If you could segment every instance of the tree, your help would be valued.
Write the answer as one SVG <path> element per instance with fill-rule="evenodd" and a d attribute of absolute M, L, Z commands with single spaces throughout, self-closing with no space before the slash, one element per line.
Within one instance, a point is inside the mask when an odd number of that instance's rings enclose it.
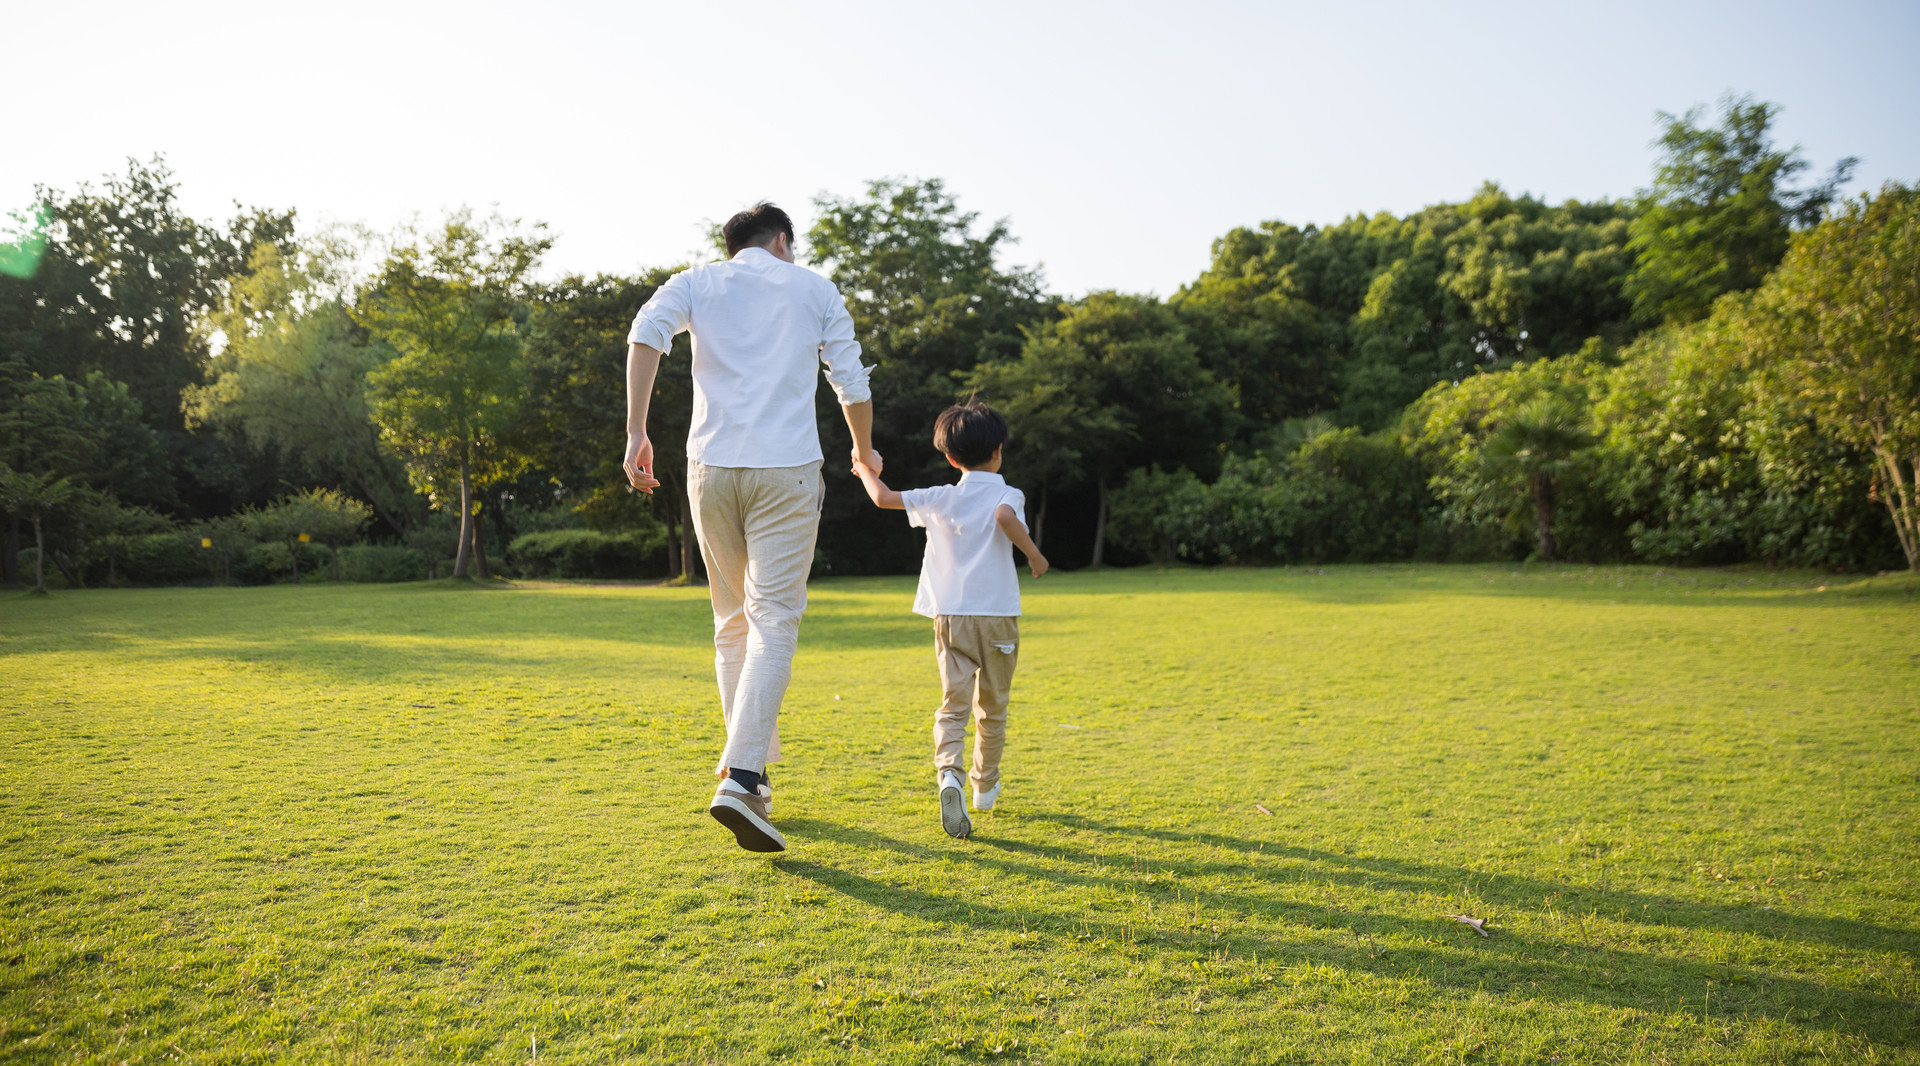
<path fill-rule="evenodd" d="M 350 315 L 344 301 L 344 264 L 352 250 L 341 240 L 314 240 L 288 251 L 273 243 L 255 245 L 247 273 L 235 279 L 210 318 L 226 343 L 212 362 L 207 385 L 188 385 L 181 400 L 190 427 L 206 425 L 241 434 L 258 448 L 278 447 L 302 466 L 308 478 L 351 487 L 371 504 L 383 522 L 397 532 L 412 524 L 415 502 L 402 463 L 382 446 L 367 394 L 367 376 L 393 356 L 393 349 L 375 341 Z"/>
<path fill-rule="evenodd" d="M 469 211 L 460 210 L 430 235 L 416 235 L 393 249 L 359 299 L 360 319 L 399 354 L 369 375 L 374 414 L 387 439 L 400 448 L 415 482 L 431 490 L 451 474 L 457 478 L 460 531 L 453 576 L 464 577 L 471 556 L 481 577 L 490 577 L 474 517 L 475 478 L 509 478 L 516 458 L 498 448 L 499 435 L 513 424 L 526 381 L 516 314 L 523 312 L 529 278 L 552 242 L 540 224 L 523 233 L 518 224 L 496 217 L 477 222 Z"/>
<path fill-rule="evenodd" d="M 528 399 L 507 442 L 526 457 L 545 496 L 578 512 L 593 529 L 633 531 L 652 522 L 647 512 L 655 509 L 668 528 L 673 570 L 692 579 L 698 557 L 685 479 L 685 442 L 693 408 L 688 335 L 679 335 L 657 374 L 650 419 L 655 445 L 655 472 L 668 490 L 648 495 L 631 491 L 620 468 L 625 443 L 624 406 L 626 336 L 636 312 L 675 271 L 657 268 L 635 278 L 608 276 L 563 278 L 536 291 L 527 328 L 525 357 L 529 375 Z"/>
<path fill-rule="evenodd" d="M 1812 419 L 1827 433 L 1872 455 L 1875 473 L 1873 492 L 1886 506 L 1910 570 L 1920 565 L 1920 359 L 1920 189 L 1889 183 L 1879 194 L 1848 202 L 1837 216 L 1796 237 L 1783 262 L 1756 297 L 1754 345 L 1764 368 L 1760 386 Z"/>
<path fill-rule="evenodd" d="M 1642 322 L 1686 323 L 1706 317 L 1719 294 L 1756 288 L 1784 255 L 1792 228 L 1815 224 L 1849 178 L 1856 159 L 1841 159 L 1825 182 L 1801 191 L 1787 188 L 1788 181 L 1809 167 L 1796 150 L 1775 148 L 1768 133 L 1779 106 L 1729 94 L 1720 103 L 1722 124 L 1708 130 L 1697 125 L 1704 109 L 1696 107 L 1679 116 L 1663 112 L 1658 117 L 1666 128 L 1657 142 L 1663 153 L 1652 187 L 1640 193 L 1640 214 L 1632 221 L 1630 246 L 1638 260 L 1624 286 Z"/>
<path fill-rule="evenodd" d="M 202 224 L 181 211 L 176 182 L 162 159 L 143 164 L 130 159 L 125 172 L 68 194 L 41 186 L 35 193 L 47 216 L 43 253 L 30 277 L 0 276 L 0 362 L 19 362 L 28 372 L 78 382 L 97 372 L 109 381 L 124 383 L 142 421 L 156 433 L 166 460 L 162 478 L 149 485 L 143 500 L 192 509 L 225 509 L 257 474 L 249 461 L 212 436 L 189 434 L 180 409 L 181 390 L 201 381 L 209 352 L 206 316 L 217 305 L 230 277 L 244 271 L 249 253 L 257 244 L 286 242 L 293 234 L 293 213 L 244 209 L 223 229 Z"/>
<path fill-rule="evenodd" d="M 983 363 L 1018 358 L 1026 331 L 1054 313 L 1039 270 L 1001 263 L 1014 239 L 1006 219 L 982 226 L 976 213 L 961 210 L 955 197 L 938 179 L 870 181 L 862 198 L 817 197 L 818 218 L 807 234 L 810 261 L 825 269 L 846 299 L 871 377 L 876 445 L 886 457 L 889 478 L 902 488 L 948 478 L 951 471 L 931 445 L 931 423 L 938 411 L 963 397 L 962 379 Z M 836 531 L 821 541 L 829 565 L 852 572 L 902 570 L 914 565 L 919 555 L 911 540 L 898 535 L 897 520 L 875 510 L 858 490 L 843 493 L 829 489 L 823 523 Z M 827 455 L 846 454 L 847 431 L 830 391 L 820 391 L 818 421 Z"/>
<path fill-rule="evenodd" d="M 36 549 L 34 595 L 47 595 L 44 583 L 45 541 L 43 534 L 43 523 L 47 516 L 67 502 L 76 493 L 76 488 L 66 477 L 54 478 L 49 475 L 35 475 L 0 466 L 0 503 L 11 513 L 26 517 L 33 527 Z"/>
<path fill-rule="evenodd" d="M 1571 469 L 1578 454 L 1594 442 L 1572 407 L 1549 396 L 1541 396 L 1516 409 L 1503 418 L 1482 449 L 1483 460 L 1496 476 L 1505 474 L 1522 480 L 1534 511 L 1537 553 L 1543 561 L 1554 561 L 1557 552 L 1552 530 L 1556 491 Z"/>
<path fill-rule="evenodd" d="M 1152 297 L 1097 292 L 1062 309 L 1062 317 L 1031 332 L 1018 360 L 981 367 L 973 379 L 989 402 L 1004 404 L 1015 435 L 1031 435 L 1012 452 L 1011 468 L 1035 473 L 1044 493 L 1055 478 L 1093 487 L 1096 508 L 1091 566 L 1104 564 L 1109 491 L 1132 469 L 1157 463 L 1209 475 L 1217 465 L 1224 441 L 1233 436 L 1234 393 L 1203 367 L 1172 310 Z M 1076 465 L 1066 468 L 1062 460 L 1071 456 Z"/>

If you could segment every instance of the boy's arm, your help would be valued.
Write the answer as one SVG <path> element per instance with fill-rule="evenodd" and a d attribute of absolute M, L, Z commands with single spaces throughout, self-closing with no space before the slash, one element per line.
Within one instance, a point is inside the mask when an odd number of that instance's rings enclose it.
<path fill-rule="evenodd" d="M 1024 525 L 1011 507 L 1006 504 L 1000 504 L 995 511 L 995 521 L 1000 529 L 1027 558 L 1033 577 L 1042 577 L 1050 568 L 1050 564 L 1032 541 Z"/>
<path fill-rule="evenodd" d="M 856 462 L 853 467 L 854 473 L 860 478 L 871 500 L 880 508 L 905 510 L 905 504 L 901 493 L 891 489 L 881 482 L 877 473 L 864 462 Z"/>

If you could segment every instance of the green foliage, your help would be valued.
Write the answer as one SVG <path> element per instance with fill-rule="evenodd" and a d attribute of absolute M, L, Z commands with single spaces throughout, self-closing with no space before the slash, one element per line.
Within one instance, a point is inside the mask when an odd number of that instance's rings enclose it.
<path fill-rule="evenodd" d="M 1258 230 L 1236 229 L 1216 242 L 1211 267 L 1174 299 L 1185 314 L 1211 316 L 1215 324 L 1195 330 L 1211 367 L 1240 388 L 1244 411 L 1262 425 L 1337 407 L 1340 420 L 1369 430 L 1391 424 L 1405 405 L 1437 382 L 1458 380 L 1473 370 L 1575 351 L 1593 335 L 1624 341 L 1630 330 L 1628 305 L 1619 288 L 1633 261 L 1626 247 L 1630 206 L 1608 202 L 1550 205 L 1531 197 L 1516 198 L 1490 183 L 1465 203 L 1436 205 L 1400 219 L 1385 213 L 1321 228 L 1266 222 Z"/>
<path fill-rule="evenodd" d="M 522 233 L 518 222 L 495 218 L 477 221 L 465 210 L 453 213 L 439 229 L 395 246 L 358 299 L 356 315 L 397 354 L 368 375 L 374 416 L 386 440 L 402 453 L 414 482 L 441 506 L 456 488 L 463 529 L 455 576 L 464 576 L 471 536 L 474 488 L 510 480 L 523 467 L 525 457 L 499 446 L 500 437 L 511 430 L 526 392 L 527 378 L 518 329 L 533 272 L 552 242 L 539 224 Z M 481 556 L 479 574 L 488 574 Z"/>
<path fill-rule="evenodd" d="M 425 553 L 407 547 L 374 545 L 358 545 L 339 549 L 336 553 L 342 578 L 349 582 L 385 583 L 421 580 L 430 576 L 431 563 Z"/>
<path fill-rule="evenodd" d="M 982 396 L 1005 413 L 1015 434 L 1005 465 L 1017 483 L 1035 484 L 1044 493 L 1056 486 L 1091 485 L 1098 491 L 1093 564 L 1100 565 L 1108 491 L 1133 469 L 1157 463 L 1211 473 L 1219 462 L 1222 437 L 1231 432 L 1234 394 L 1203 366 L 1172 309 L 1150 297 L 1098 291 L 1061 309 L 1061 316 L 1032 331 L 1017 361 L 983 365 L 972 379 Z"/>
<path fill-rule="evenodd" d="M 508 549 L 507 558 L 521 575 L 531 577 L 587 578 L 636 578 L 666 576 L 664 528 L 657 526 L 647 531 L 610 534 L 592 530 L 562 530 L 524 535 L 515 539 Z"/>
<path fill-rule="evenodd" d="M 322 562 L 334 559 L 330 546 L 349 542 L 356 538 L 371 517 L 371 508 L 335 490 L 313 489 L 301 493 L 291 494 L 268 506 L 244 511 L 239 517 L 242 529 L 254 539 L 281 544 L 286 548 L 290 576 L 298 581 L 301 557 L 318 555 Z M 329 547 L 324 553 L 317 550 L 323 545 Z M 341 578 L 336 568 L 334 578 Z"/>
<path fill-rule="evenodd" d="M 1841 160 L 1826 183 L 1799 192 L 1788 189 L 1786 182 L 1809 165 L 1794 151 L 1775 148 L 1768 133 L 1779 106 L 1729 94 L 1721 102 L 1722 125 L 1708 130 L 1697 125 L 1703 110 L 1697 107 L 1682 115 L 1660 114 L 1666 129 L 1658 142 L 1664 154 L 1652 188 L 1642 192 L 1639 216 L 1632 222 L 1630 246 L 1638 259 L 1624 286 L 1642 322 L 1686 323 L 1706 317 L 1719 295 L 1757 287 L 1786 251 L 1791 226 L 1815 224 L 1850 174 L 1854 159 Z"/>
<path fill-rule="evenodd" d="M 184 584 L 208 579 L 210 575 L 205 550 L 198 547 L 198 541 L 174 532 L 104 538 L 96 544 L 99 552 L 114 552 L 111 564 L 118 582 L 139 586 L 158 586 Z"/>
<path fill-rule="evenodd" d="M 226 340 L 221 353 L 211 361 L 208 384 L 188 387 L 181 398 L 190 426 L 207 425 L 241 434 L 258 449 L 277 448 L 297 461 L 307 479 L 352 485 L 394 530 L 412 522 L 415 502 L 398 458 L 382 447 L 367 394 L 368 376 L 394 356 L 392 349 L 376 341 L 351 317 L 343 289 L 345 265 L 352 249 L 339 240 L 310 241 L 289 251 L 273 243 L 256 245 L 246 273 L 233 281 L 211 320 Z"/>
<path fill-rule="evenodd" d="M 245 458 L 217 441 L 189 435 L 181 415 L 181 391 L 201 382 L 209 351 L 205 321 L 219 303 L 229 277 L 244 272 L 252 248 L 289 239 L 293 230 L 293 213 L 243 209 L 223 230 L 205 225 L 182 213 L 175 180 L 159 158 L 145 164 L 130 160 L 124 173 L 68 194 L 41 186 L 35 197 L 51 214 L 44 255 L 31 277 L 0 276 L 0 364 L 17 362 L 30 374 L 82 383 L 95 373 L 125 389 L 139 418 L 156 437 L 163 460 L 144 476 L 141 491 L 124 497 L 137 502 L 176 506 L 191 499 L 218 507 L 256 476 Z"/>
<path fill-rule="evenodd" d="M 1229 456 L 1218 479 L 1209 486 L 1186 474 L 1136 471 L 1114 500 L 1115 536 L 1119 542 L 1170 561 L 1175 555 L 1201 562 L 1266 563 L 1351 562 L 1411 558 L 1434 506 L 1422 469 L 1393 438 L 1348 428 L 1321 433 L 1278 458 Z"/>
<path fill-rule="evenodd" d="M 591 527 L 608 532 L 649 528 L 664 520 L 677 549 L 671 553 L 677 566 L 693 557 L 691 515 L 684 482 L 685 442 L 693 411 L 689 335 L 679 335 L 658 369 L 649 420 L 655 448 L 655 472 L 665 487 L 652 495 L 632 493 L 620 468 L 626 442 L 624 416 L 626 337 L 635 314 L 674 271 L 659 268 L 639 277 L 568 277 L 537 290 L 526 330 L 525 358 L 529 374 L 527 401 L 504 443 L 526 459 L 530 472 L 511 485 L 514 496 L 532 510 L 563 507 Z"/>
<path fill-rule="evenodd" d="M 962 380 L 978 366 L 1018 359 L 1027 332 L 1055 312 L 1038 270 L 1001 264 L 1013 237 L 1005 219 L 981 228 L 977 214 L 963 211 L 941 181 L 884 180 L 871 182 L 859 198 L 817 197 L 817 220 L 807 234 L 809 258 L 832 278 L 846 300 L 865 363 L 871 366 L 875 444 L 885 457 L 889 482 L 903 488 L 944 480 L 952 473 L 931 443 L 933 417 L 964 394 Z M 899 534 L 897 516 L 878 513 L 855 484 L 832 479 L 822 525 L 834 533 L 820 539 L 827 563 L 836 573 L 898 572 L 918 566 L 919 547 Z M 830 470 L 851 445 L 835 400 L 823 389 L 819 396 L 819 424 Z"/>
<path fill-rule="evenodd" d="M 742 854 L 704 812 L 722 729 L 714 707 L 710 606 L 702 588 L 555 587 L 473 592 L 407 585 L 94 592 L 0 610 L 7 782 L 0 790 L 1 1017 L 20 1061 L 526 1062 L 537 1034 L 540 1063 L 1551 1063 L 1906 1063 L 1916 1057 L 1920 904 L 1912 890 L 1919 668 L 1911 662 L 1915 579 L 1850 582 L 1804 573 L 1550 566 L 1366 567 L 1057 573 L 1029 586 L 1002 798 L 968 842 L 945 837 L 928 777 L 928 716 L 940 692 L 909 578 L 816 581 L 789 691 L 773 813 L 794 849 L 774 862 Z M 1486 918 L 1491 940 L 1443 916 Z"/>
<path fill-rule="evenodd" d="M 1873 458 L 1873 494 L 1885 503 L 1910 570 L 1920 565 L 1920 190 L 1889 183 L 1879 195 L 1847 203 L 1838 215 L 1796 238 L 1781 267 L 1756 294 L 1750 319 L 1756 356 L 1764 371 L 1755 379 L 1761 393 L 1815 423 L 1825 435 Z"/>

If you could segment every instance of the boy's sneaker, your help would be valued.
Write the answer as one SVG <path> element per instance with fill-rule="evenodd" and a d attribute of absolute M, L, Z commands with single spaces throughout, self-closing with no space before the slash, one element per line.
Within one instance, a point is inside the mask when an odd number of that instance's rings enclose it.
<path fill-rule="evenodd" d="M 780 852 L 787 849 L 783 836 L 770 824 L 770 792 L 763 794 L 749 792 L 736 782 L 728 779 L 722 781 L 716 791 L 709 810 L 710 816 L 733 832 L 739 845 L 746 850 L 756 852 Z"/>
<path fill-rule="evenodd" d="M 940 799 L 943 830 L 956 839 L 965 839 L 970 835 L 972 827 L 965 810 L 961 780 L 957 772 L 948 769 L 940 774 Z"/>
<path fill-rule="evenodd" d="M 977 811 L 989 811 L 993 809 L 1001 789 L 1001 783 L 997 782 L 991 790 L 982 791 L 976 787 L 973 791 L 973 809 Z"/>

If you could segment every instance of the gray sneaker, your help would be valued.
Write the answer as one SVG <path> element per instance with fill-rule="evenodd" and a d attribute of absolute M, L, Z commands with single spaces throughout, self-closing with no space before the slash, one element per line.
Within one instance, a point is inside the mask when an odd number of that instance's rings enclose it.
<path fill-rule="evenodd" d="M 739 845 L 746 850 L 756 852 L 781 852 L 787 850 L 784 838 L 770 823 L 770 796 L 748 792 L 729 778 L 721 781 L 708 811 L 714 819 L 733 832 Z"/>
<path fill-rule="evenodd" d="M 960 775 L 948 769 L 940 775 L 940 797 L 943 830 L 956 839 L 965 839 L 970 836 L 972 826 L 966 812 Z"/>

